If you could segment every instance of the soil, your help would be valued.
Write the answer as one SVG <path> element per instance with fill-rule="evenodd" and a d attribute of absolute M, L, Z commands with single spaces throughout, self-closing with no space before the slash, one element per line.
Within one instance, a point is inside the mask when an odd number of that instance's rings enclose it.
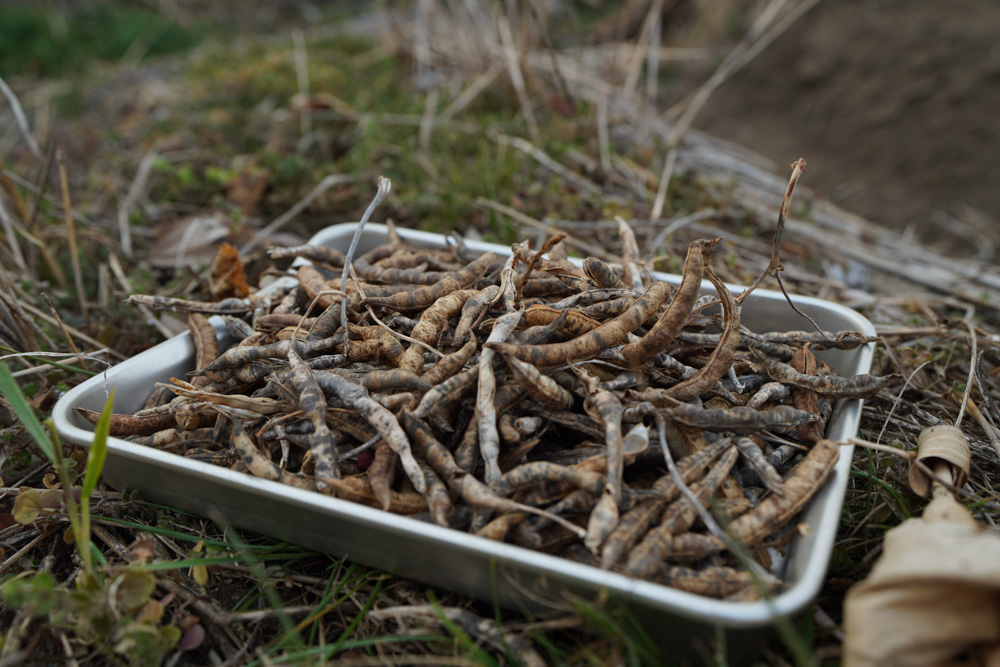
<path fill-rule="evenodd" d="M 992 237 L 1000 231 L 1000 5 L 973 0 L 931 1 L 824 1 L 810 11 L 743 70 L 718 89 L 694 125 L 699 129 L 746 146 L 783 166 L 802 156 L 809 162 L 807 181 L 817 194 L 870 219 L 897 227 L 911 226 L 926 243 L 945 244 L 953 251 L 976 249 L 977 225 Z"/>

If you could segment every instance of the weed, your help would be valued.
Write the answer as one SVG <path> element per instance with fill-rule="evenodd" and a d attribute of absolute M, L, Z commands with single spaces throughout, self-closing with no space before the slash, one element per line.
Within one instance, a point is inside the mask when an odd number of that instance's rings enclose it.
<path fill-rule="evenodd" d="M 181 629 L 171 624 L 160 625 L 164 605 L 152 599 L 157 582 L 150 572 L 134 567 L 107 567 L 107 563 L 91 541 L 91 518 L 90 501 L 99 480 L 106 456 L 113 392 L 106 403 L 90 446 L 81 486 L 74 486 L 77 477 L 73 460 L 64 457 L 61 442 L 48 436 L 55 433 L 50 421 L 47 429 L 43 427 L 5 364 L 0 364 L 0 394 L 58 475 L 61 488 L 42 491 L 23 487 L 15 499 L 13 515 L 17 522 L 45 526 L 43 530 L 52 531 L 51 522 L 58 520 L 60 498 L 71 527 L 63 538 L 75 545 L 83 566 L 73 582 L 59 582 L 49 571 L 26 571 L 4 582 L 0 589 L 0 597 L 24 619 L 44 617 L 53 627 L 73 635 L 111 660 L 123 659 L 135 664 L 158 664 L 181 639 Z M 4 639 L 4 654 L 9 655 L 20 648 L 20 624 L 13 624 Z"/>

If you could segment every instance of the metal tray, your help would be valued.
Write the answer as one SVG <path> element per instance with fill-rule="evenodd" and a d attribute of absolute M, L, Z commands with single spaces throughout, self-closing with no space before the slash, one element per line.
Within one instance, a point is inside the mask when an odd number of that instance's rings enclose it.
<path fill-rule="evenodd" d="M 770 600 L 744 603 L 711 599 L 515 546 L 482 538 L 137 445 L 111 437 L 103 474 L 113 488 L 134 490 L 151 501 L 225 521 L 233 525 L 512 608 L 538 613 L 547 607 L 565 606 L 569 595 L 586 600 L 601 599 L 630 614 L 675 655 L 709 655 L 702 651 L 715 644 L 719 631 L 726 635 L 726 650 L 731 657 L 745 656 L 779 615 L 794 615 L 811 602 L 821 587 L 834 542 L 851 464 L 852 447 L 842 447 L 836 469 L 799 518 L 810 526 L 807 534 L 794 540 L 786 566 L 785 587 Z M 130 413 L 140 408 L 155 382 L 193 370 L 194 350 L 187 332 L 142 353 L 75 387 L 58 402 L 52 414 L 59 435 L 76 445 L 89 445 L 93 427 L 73 411 L 74 406 L 100 411 L 111 388 L 116 388 L 115 413 Z M 742 305 L 744 324 L 756 332 L 807 329 L 808 324 L 791 310 L 780 293 L 758 290 Z M 855 330 L 872 337 L 876 330 L 862 315 L 846 307 L 810 297 L 795 296 L 794 303 L 827 330 Z M 823 352 L 820 356 L 842 376 L 868 372 L 873 354 L 873 344 L 853 350 Z M 861 413 L 861 400 L 839 400 L 828 426 L 828 438 L 843 440 L 857 432 Z M 320 231 L 310 242 L 347 250 L 356 225 L 342 224 Z M 445 236 L 400 228 L 400 236 L 417 247 L 442 247 Z M 381 243 L 388 233 L 384 225 L 368 224 L 358 247 L 359 255 Z M 469 241 L 471 250 L 509 255 L 509 247 Z M 216 327 L 222 346 L 232 344 L 220 323 Z M 656 278 L 678 284 L 680 276 L 657 273 Z"/>

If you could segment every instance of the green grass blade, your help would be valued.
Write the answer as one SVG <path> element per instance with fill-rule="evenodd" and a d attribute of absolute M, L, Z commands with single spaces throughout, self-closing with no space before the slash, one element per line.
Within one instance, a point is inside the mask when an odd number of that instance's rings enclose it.
<path fill-rule="evenodd" d="M 155 571 L 181 569 L 197 566 L 202 566 L 237 564 L 246 564 L 243 553 L 235 553 L 231 556 L 209 556 L 202 558 L 189 558 L 166 561 L 158 561 L 150 563 L 134 564 L 135 569 L 147 571 Z M 255 556 L 255 560 L 262 562 L 283 562 L 287 559 L 281 554 L 274 555 Z"/>
<path fill-rule="evenodd" d="M 109 516 L 101 518 L 101 523 L 114 525 L 164 536 L 177 540 L 195 543 L 202 540 L 205 545 L 233 551 L 237 551 L 232 542 L 204 537 L 198 535 L 145 524 Z M 241 542 L 240 549 L 267 555 L 276 558 L 306 558 L 320 555 L 316 551 L 304 549 L 295 545 L 291 545 L 285 542 L 258 544 L 253 544 L 248 542 Z M 167 511 L 175 511 L 170 508 L 163 506 L 155 506 Z M 190 516 L 198 516 L 193 514 L 178 513 Z M 289 551 L 279 551 L 287 547 Z M 261 539 L 268 540 L 271 538 L 261 537 Z"/>
<path fill-rule="evenodd" d="M 476 664 L 488 667 L 498 667 L 498 662 L 485 650 L 462 628 L 458 624 L 447 617 L 441 604 L 433 593 L 428 593 L 428 600 L 432 606 L 440 624 L 445 631 L 449 633 L 457 643 L 463 654 Z"/>
<path fill-rule="evenodd" d="M 35 414 L 6 364 L 0 362 L 0 393 L 10 406 L 16 416 L 35 441 L 40 450 L 53 465 L 58 465 L 55 449 L 52 441 Z"/>
<path fill-rule="evenodd" d="M 115 393 L 113 389 L 105 404 L 95 429 L 94 437 L 89 450 L 81 497 L 88 498 L 96 486 L 102 472 L 107 453 L 107 441 L 110 429 L 110 422 Z"/>
<path fill-rule="evenodd" d="M 379 578 L 363 607 L 354 617 L 334 644 L 331 655 L 335 655 L 347 640 L 353 635 L 355 631 L 374 604 L 382 587 L 383 579 Z"/>
<path fill-rule="evenodd" d="M 912 510 L 907 500 L 901 495 L 899 491 L 890 484 L 881 479 L 875 474 L 862 470 L 852 469 L 849 475 L 866 479 L 870 485 L 874 485 L 879 487 L 886 491 L 893 499 L 897 504 L 902 514 L 904 519 L 912 518 L 913 514 Z"/>
<path fill-rule="evenodd" d="M 268 604 L 275 613 L 284 633 L 294 645 L 294 649 L 300 649 L 304 644 L 294 622 L 284 610 L 284 605 L 272 586 L 268 582 L 269 576 L 261 565 L 262 557 L 251 553 L 242 538 L 236 531 L 230 532 L 226 531 L 232 544 L 236 546 L 237 550 L 236 557 L 246 565 Z M 221 517 L 212 517 L 217 525 L 224 526 Z"/>
<path fill-rule="evenodd" d="M 368 649 L 382 645 L 386 645 L 398 643 L 432 643 L 445 642 L 450 643 L 448 639 L 440 636 L 416 634 L 412 635 L 398 635 L 356 639 L 343 642 L 337 649 L 338 652 L 359 649 Z M 281 664 L 302 665 L 307 658 L 319 658 L 324 661 L 329 661 L 335 653 L 332 646 L 315 646 L 304 649 L 286 653 L 281 656 L 268 658 L 269 664 Z M 258 667 L 264 662 L 259 658 L 251 663 L 246 667 Z"/>

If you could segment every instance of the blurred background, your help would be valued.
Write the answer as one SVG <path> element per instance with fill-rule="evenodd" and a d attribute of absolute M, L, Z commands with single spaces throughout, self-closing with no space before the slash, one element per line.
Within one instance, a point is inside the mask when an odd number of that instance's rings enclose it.
<path fill-rule="evenodd" d="M 643 62 L 642 80 L 635 88 L 662 119 L 673 120 L 683 104 L 741 42 L 758 43 L 753 22 L 768 12 L 781 17 L 797 10 L 796 17 L 771 36 L 755 57 L 721 83 L 694 118 L 693 127 L 749 148 L 770 161 L 766 166 L 780 174 L 792 160 L 805 156 L 809 163 L 808 185 L 820 196 L 867 218 L 912 232 L 925 242 L 962 256 L 973 251 L 984 236 L 996 241 L 1000 216 L 1000 120 L 1000 4 L 970 0 L 939 1 L 835 0 L 802 3 L 755 0 L 629 0 L 625 2 L 551 0 L 532 4 L 555 48 L 571 58 L 573 48 L 657 42 L 661 58 Z M 113 1 L 8 0 L 0 6 L 0 73 L 22 96 L 40 136 L 65 130 L 67 149 L 81 157 L 90 153 L 85 137 L 100 129 L 101 119 L 87 117 L 95 97 L 119 97 L 118 105 L 141 104 L 165 92 L 179 61 L 208 42 L 234 45 L 246 35 L 291 44 L 292 30 L 318 30 L 351 16 L 383 17 L 355 24 L 358 36 L 393 31 L 391 14 L 447 12 L 454 2 L 374 3 L 352 2 L 322 3 L 291 0 L 230 3 L 187 0 L 133 2 Z M 518 44 L 541 39 L 537 24 L 512 25 Z M 18 133 L 9 124 L 0 135 L 2 152 L 17 151 Z M 104 78 L 95 92 L 94 71 L 116 70 L 115 80 Z M 623 50 L 590 51 L 610 60 L 630 57 Z M 412 46 L 396 35 L 396 53 L 413 57 Z M 443 53 L 463 45 L 438 42 L 432 48 Z M 71 129 L 61 123 L 73 117 L 89 121 Z M 266 88 L 249 92 L 266 99 Z"/>

